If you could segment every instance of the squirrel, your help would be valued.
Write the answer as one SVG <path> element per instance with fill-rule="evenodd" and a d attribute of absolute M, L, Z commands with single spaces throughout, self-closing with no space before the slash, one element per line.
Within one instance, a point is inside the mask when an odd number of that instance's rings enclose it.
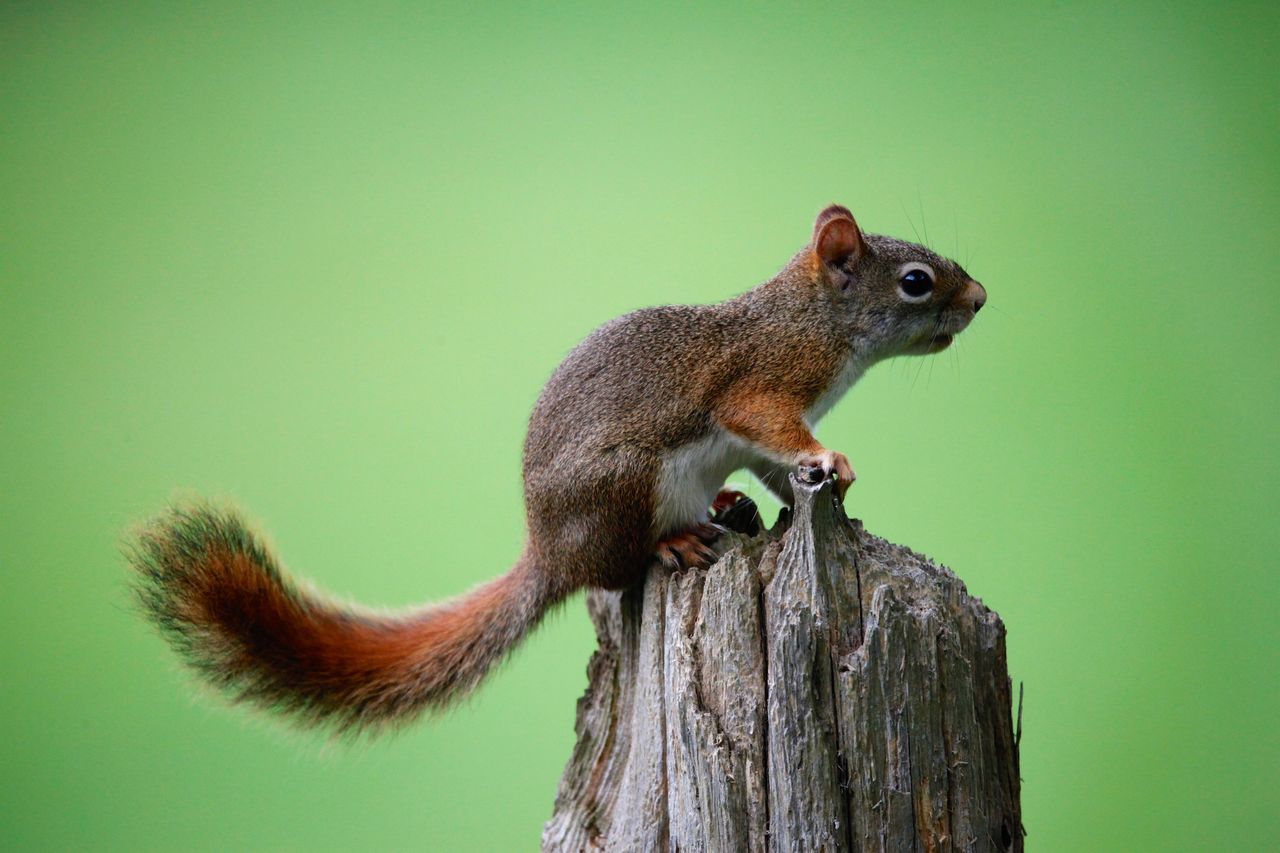
<path fill-rule="evenodd" d="M 347 732 L 376 731 L 446 705 L 468 692 L 556 605 L 581 587 L 621 589 L 640 581 L 654 557 L 674 567 L 706 567 L 717 557 L 713 543 L 722 530 L 709 513 L 734 504 L 742 494 L 722 488 L 728 474 L 746 467 L 784 504 L 792 504 L 788 474 L 798 466 L 820 469 L 842 498 L 856 476 L 846 456 L 821 445 L 810 430 L 872 365 L 890 356 L 934 354 L 948 347 L 985 304 L 987 292 L 958 265 L 920 245 L 862 231 L 847 208 L 832 204 L 818 214 L 810 242 L 773 278 L 730 300 L 713 305 L 652 307 L 627 314 L 593 331 L 554 371 L 532 412 L 522 457 L 528 540 L 510 572 L 455 599 L 396 616 L 339 605 L 292 581 L 235 511 L 203 504 L 174 507 L 139 530 L 127 547 L 140 603 L 189 666 L 232 699 L 283 712 L 294 721 Z"/>

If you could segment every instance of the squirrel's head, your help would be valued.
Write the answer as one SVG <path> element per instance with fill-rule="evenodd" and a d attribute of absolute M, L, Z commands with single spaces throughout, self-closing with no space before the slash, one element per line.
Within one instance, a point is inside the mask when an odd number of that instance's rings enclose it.
<path fill-rule="evenodd" d="M 986 290 L 957 263 L 942 257 L 923 246 L 885 236 L 863 233 L 849 211 L 840 205 L 831 205 L 821 212 L 816 221 L 806 263 L 819 289 L 829 295 L 841 323 L 848 326 L 848 333 L 868 347 L 875 358 L 907 354 L 930 354 L 946 349 L 986 303 Z"/>

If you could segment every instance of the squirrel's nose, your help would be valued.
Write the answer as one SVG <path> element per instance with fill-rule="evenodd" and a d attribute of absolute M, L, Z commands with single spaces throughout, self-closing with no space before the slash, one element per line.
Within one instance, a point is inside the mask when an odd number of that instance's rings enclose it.
<path fill-rule="evenodd" d="M 980 283 L 970 280 L 964 287 L 957 300 L 958 305 L 970 309 L 975 315 L 985 305 L 987 297 L 985 289 Z"/>

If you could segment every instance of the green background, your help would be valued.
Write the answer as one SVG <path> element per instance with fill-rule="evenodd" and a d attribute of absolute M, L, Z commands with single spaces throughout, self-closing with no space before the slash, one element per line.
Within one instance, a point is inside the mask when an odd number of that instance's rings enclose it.
<path fill-rule="evenodd" d="M 1280 835 L 1276 439 L 1280 165 L 1276 4 L 742 4 L 603 9 L 594 4 L 9 4 L 0 9 L 0 723 L 0 844 L 17 849 L 534 849 L 572 743 L 573 713 L 594 639 L 580 599 L 569 602 L 478 695 L 452 714 L 363 747 L 336 746 L 200 696 L 159 639 L 131 612 L 117 537 L 173 497 L 196 493 L 238 501 L 271 536 L 287 564 L 329 590 L 371 604 L 398 605 L 450 596 L 507 568 L 521 547 L 520 448 L 526 416 L 544 379 L 573 344 L 600 322 L 642 305 L 724 299 L 768 277 L 807 239 L 813 215 L 832 200 L 848 204 L 868 230 L 927 238 L 988 286 L 991 304 L 950 353 L 879 366 L 822 425 L 819 438 L 850 455 L 860 475 L 850 506 L 873 530 L 949 563 L 1007 622 L 1012 679 L 1025 683 L 1023 791 L 1028 843 L 1038 851 L 1266 849 Z"/>

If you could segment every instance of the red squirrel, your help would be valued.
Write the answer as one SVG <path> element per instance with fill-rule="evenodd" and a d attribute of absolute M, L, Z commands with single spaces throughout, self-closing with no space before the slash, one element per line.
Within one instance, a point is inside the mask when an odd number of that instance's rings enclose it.
<path fill-rule="evenodd" d="M 378 729 L 443 706 L 467 692 L 558 603 L 582 587 L 624 588 L 640 580 L 654 556 L 672 565 L 707 566 L 717 556 L 711 546 L 719 531 L 708 510 L 732 502 L 738 494 L 721 490 L 727 475 L 745 466 L 786 505 L 791 502 L 788 474 L 799 466 L 822 470 L 842 497 L 855 477 L 847 457 L 820 444 L 810 429 L 875 362 L 895 355 L 936 353 L 946 348 L 984 305 L 987 292 L 958 265 L 919 245 L 861 231 L 847 208 L 832 205 L 819 213 L 810 242 L 776 276 L 741 295 L 715 305 L 655 307 L 630 313 L 597 329 L 572 351 L 550 378 L 532 413 L 524 448 L 523 473 L 528 535 L 523 552 L 508 573 L 448 602 L 394 617 L 339 605 L 292 581 L 235 512 L 203 505 L 176 507 L 141 529 L 129 549 L 141 604 L 190 666 L 233 699 L 285 712 L 297 721 L 347 731 Z"/>

